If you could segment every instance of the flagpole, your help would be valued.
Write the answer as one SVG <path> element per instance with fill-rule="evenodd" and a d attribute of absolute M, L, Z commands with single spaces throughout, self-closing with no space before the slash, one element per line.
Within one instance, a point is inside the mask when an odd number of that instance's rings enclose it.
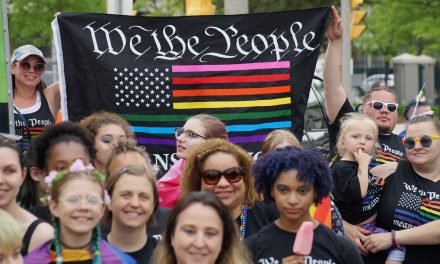
<path fill-rule="evenodd" d="M 411 119 L 415 116 L 419 103 L 421 100 L 425 92 L 426 87 L 426 83 L 423 83 L 422 87 L 417 96 L 416 97 L 416 103 L 412 114 L 410 118 Z"/>

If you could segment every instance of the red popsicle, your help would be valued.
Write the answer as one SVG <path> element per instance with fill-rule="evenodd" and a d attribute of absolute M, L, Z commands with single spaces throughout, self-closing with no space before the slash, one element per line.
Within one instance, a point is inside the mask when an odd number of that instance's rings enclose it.
<path fill-rule="evenodd" d="M 313 222 L 309 221 L 304 221 L 300 227 L 296 234 L 296 237 L 293 248 L 293 252 L 295 255 L 299 255 L 304 256 L 310 255 L 312 247 L 313 241 Z"/>

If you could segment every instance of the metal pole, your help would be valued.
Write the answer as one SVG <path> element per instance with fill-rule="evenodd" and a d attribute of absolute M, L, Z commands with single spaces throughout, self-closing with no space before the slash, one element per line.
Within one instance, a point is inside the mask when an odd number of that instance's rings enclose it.
<path fill-rule="evenodd" d="M 351 68 L 352 70 L 351 63 L 351 24 L 349 19 L 350 9 L 350 0 L 341 0 L 341 6 L 342 24 L 344 29 L 343 34 L 343 46 L 342 51 L 343 49 L 342 62 L 342 84 L 346 91 L 348 97 L 352 102 L 351 93 L 352 85 Z"/>
<path fill-rule="evenodd" d="M 249 7 L 248 0 L 224 0 L 224 13 L 225 15 L 240 14 L 248 14 L 249 12 Z"/>
<path fill-rule="evenodd" d="M 4 50 L 0 52 L 4 53 L 4 60 L 5 64 L 0 67 L 3 71 L 1 75 L 1 81 L 2 85 L 7 84 L 3 89 L 7 89 L 8 107 L 9 131 L 10 135 L 15 133 L 15 127 L 13 109 L 13 98 L 12 81 L 10 65 L 10 51 L 9 32 L 8 25 L 7 8 L 7 4 L 6 0 L 2 0 L 2 11 L 1 9 L 2 15 L 2 21 L 1 23 L 3 31 L 2 33 L 2 39 L 3 45 L 0 45 Z M 1 121 L 4 122 L 4 120 Z"/>

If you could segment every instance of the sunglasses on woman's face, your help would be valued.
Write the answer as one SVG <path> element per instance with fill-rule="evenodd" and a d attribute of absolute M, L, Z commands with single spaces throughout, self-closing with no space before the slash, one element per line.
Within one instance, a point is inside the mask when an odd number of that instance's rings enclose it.
<path fill-rule="evenodd" d="M 243 172 L 242 168 L 238 167 L 231 167 L 233 168 L 229 168 L 222 172 L 217 170 L 211 169 L 206 170 L 201 173 L 200 175 L 205 184 L 210 185 L 216 185 L 220 180 L 223 175 L 230 184 L 239 182 L 242 178 L 243 174 Z"/>
<path fill-rule="evenodd" d="M 27 71 L 29 71 L 32 67 L 36 73 L 40 73 L 44 71 L 45 67 L 45 65 L 44 63 L 40 63 L 32 64 L 26 61 L 19 61 L 18 63 L 21 69 Z"/>
<path fill-rule="evenodd" d="M 389 112 L 395 112 L 397 110 L 398 104 L 394 103 L 386 103 L 379 101 L 372 101 L 367 103 L 367 104 L 371 104 L 372 108 L 377 111 L 381 111 L 385 106 L 386 108 Z"/>
<path fill-rule="evenodd" d="M 418 142 L 419 141 L 421 145 L 425 148 L 429 148 L 432 144 L 432 141 L 435 139 L 440 139 L 440 136 L 436 135 L 424 135 L 420 137 L 405 137 L 401 140 L 403 140 L 403 144 L 406 149 L 413 149 L 415 146 L 416 142 Z"/>

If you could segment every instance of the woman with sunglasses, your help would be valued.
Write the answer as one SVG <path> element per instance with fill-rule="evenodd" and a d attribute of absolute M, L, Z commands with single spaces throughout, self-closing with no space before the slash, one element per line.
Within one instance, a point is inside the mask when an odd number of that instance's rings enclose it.
<path fill-rule="evenodd" d="M 180 183 L 180 178 L 183 173 L 185 166 L 185 162 L 193 148 L 197 146 L 205 140 L 212 138 L 217 138 L 227 140 L 228 137 L 225 125 L 221 120 L 213 116 L 205 114 L 200 114 L 191 117 L 187 120 L 182 128 L 177 128 L 175 132 L 177 148 L 176 155 L 179 159 L 169 170 L 163 177 L 158 180 L 158 186 L 160 201 L 160 205 L 164 207 L 174 207 L 180 198 L 180 193 L 179 189 Z"/>
<path fill-rule="evenodd" d="M 408 160 L 400 161 L 393 166 L 385 165 L 373 169 L 372 173 L 379 176 L 389 174 L 390 170 L 395 171 L 386 178 L 378 212 L 377 225 L 387 230 L 393 230 L 388 233 L 371 235 L 364 240 L 364 246 L 372 252 L 376 252 L 375 245 L 378 240 L 382 240 L 391 246 L 400 246 L 400 230 L 408 229 L 423 225 L 439 218 L 440 214 L 440 139 L 440 121 L 436 118 L 425 116 L 418 116 L 408 121 L 406 129 L 406 136 L 403 140 Z M 418 244 L 406 246 L 406 256 L 405 263 L 420 263 L 421 260 L 434 261 L 440 260 L 440 251 L 438 245 L 427 247 L 430 237 L 421 237 L 424 233 L 418 229 L 413 232 L 419 232 L 420 237 L 413 241 Z M 379 263 L 383 258 L 383 254 L 377 254 L 366 260 L 367 263 Z"/>
<path fill-rule="evenodd" d="M 270 223 L 278 217 L 278 213 L 272 204 L 268 204 L 258 201 L 257 193 L 254 190 L 253 184 L 254 180 L 251 172 L 252 162 L 252 157 L 243 149 L 229 142 L 219 139 L 211 139 L 204 142 L 195 148 L 191 153 L 187 161 L 187 165 L 182 177 L 182 196 L 195 191 L 205 191 L 214 193 L 224 204 L 228 208 L 240 229 L 240 236 L 243 239 L 257 232 L 263 227 Z"/>
<path fill-rule="evenodd" d="M 25 45 L 16 49 L 11 56 L 11 66 L 13 89 L 14 121 L 15 119 L 15 134 L 24 136 L 23 143 L 23 149 L 27 149 L 31 137 L 41 133 L 45 126 L 55 123 L 56 118 L 60 107 L 60 95 L 59 86 L 57 82 L 47 87 L 42 78 L 46 66 L 46 62 L 42 52 L 34 46 L 30 45 Z"/>

